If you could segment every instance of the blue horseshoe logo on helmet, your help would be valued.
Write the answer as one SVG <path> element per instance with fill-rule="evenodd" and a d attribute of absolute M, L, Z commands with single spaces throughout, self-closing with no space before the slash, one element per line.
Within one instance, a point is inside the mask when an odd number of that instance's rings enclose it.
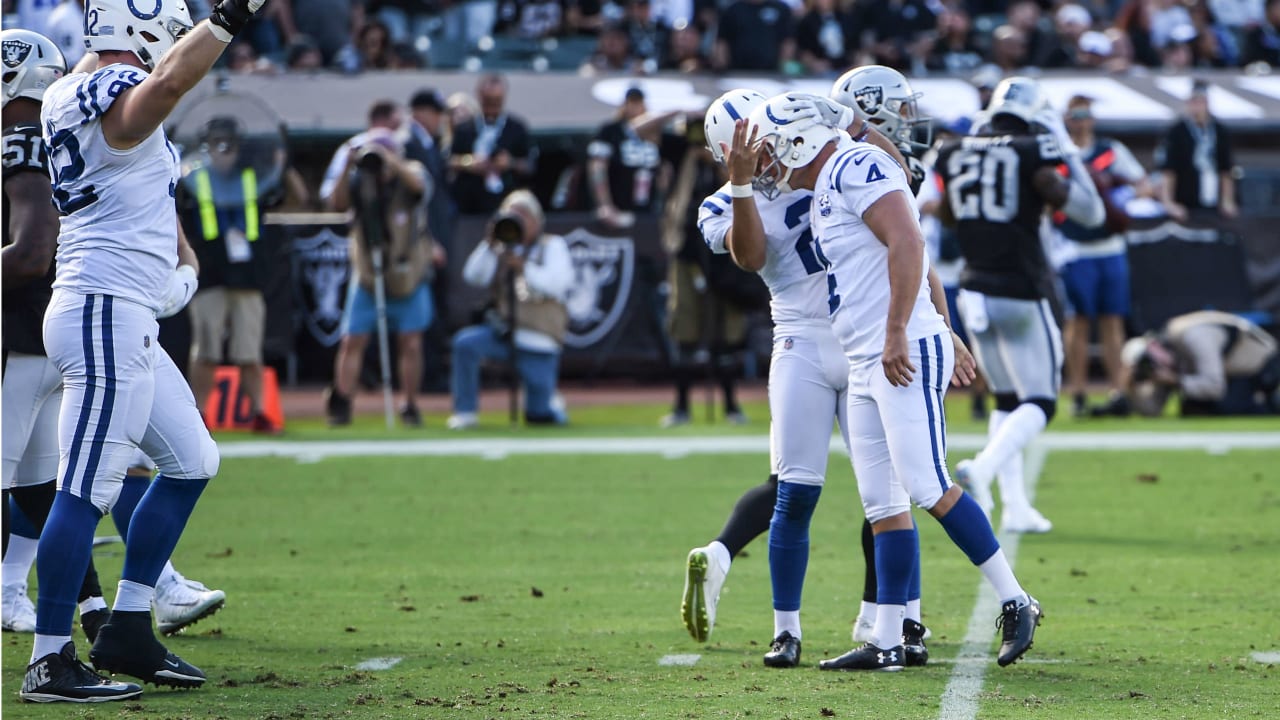
<path fill-rule="evenodd" d="M 149 13 L 145 13 L 139 10 L 135 5 L 134 0 L 127 0 L 127 5 L 131 12 L 138 18 L 142 20 L 150 20 L 155 18 L 160 14 L 163 4 L 163 0 L 154 0 L 155 4 L 155 9 Z"/>
<path fill-rule="evenodd" d="M 772 122 L 778 125 L 785 125 L 790 124 L 793 120 L 785 120 L 777 118 L 772 112 L 770 106 L 766 104 L 765 109 L 766 117 Z"/>

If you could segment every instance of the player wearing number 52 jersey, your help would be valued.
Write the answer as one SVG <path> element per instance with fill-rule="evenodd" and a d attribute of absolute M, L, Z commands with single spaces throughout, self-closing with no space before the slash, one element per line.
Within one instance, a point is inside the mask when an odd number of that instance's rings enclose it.
<path fill-rule="evenodd" d="M 137 685 L 117 683 L 105 689 L 99 677 L 77 671 L 70 624 L 97 522 L 116 500 L 125 471 L 139 446 L 158 463 L 161 473 L 141 498 L 130 522 L 122 575 L 109 622 L 100 629 L 88 656 L 97 668 L 175 687 L 197 687 L 205 681 L 204 673 L 167 650 L 153 635 L 151 614 L 156 582 L 205 486 L 218 469 L 219 455 L 183 378 L 157 341 L 157 317 L 185 304 L 195 291 L 194 255 L 181 237 L 173 198 L 179 161 L 161 126 L 176 104 L 208 71 L 265 0 L 220 0 L 209 19 L 194 28 L 184 0 L 88 0 L 85 5 L 86 59 L 46 92 L 40 121 L 49 153 L 54 205 L 62 216 L 54 291 L 42 328 L 48 356 L 61 372 L 65 391 L 59 417 L 59 489 L 39 544 L 36 638 L 21 695 L 27 701 L 102 701 L 137 696 Z"/>
<path fill-rule="evenodd" d="M 934 166 L 944 184 L 943 222 L 954 222 L 961 252 L 966 262 L 957 303 L 974 341 L 974 352 L 996 398 L 996 409 L 989 418 L 989 443 L 975 459 L 957 464 L 957 480 L 970 489 L 989 515 L 992 505 L 990 486 L 997 474 L 1000 479 L 1003 530 L 1014 532 L 1047 532 L 1053 526 L 1029 503 L 1022 479 L 1022 450 L 1047 424 L 1055 413 L 1063 355 L 1061 336 L 1048 301 L 1052 290 L 1052 276 L 1038 235 L 1045 206 L 1057 209 L 1088 228 L 1102 223 L 1106 210 L 1057 112 L 1049 106 L 1037 81 L 1018 77 L 1003 80 L 994 93 L 987 111 L 991 125 L 979 135 L 950 140 L 938 145 Z M 1065 180 L 1056 169 L 1063 162 L 1071 172 Z"/>
<path fill-rule="evenodd" d="M 828 268 L 828 308 L 848 364 L 847 416 L 848 442 L 865 514 L 874 532 L 878 601 L 872 640 L 839 657 L 819 663 L 821 669 L 898 671 L 906 665 L 902 630 L 909 584 L 918 567 L 918 537 L 909 509 L 911 499 L 930 512 L 993 585 L 1002 602 L 1003 640 L 998 661 L 1002 666 L 1016 661 L 1030 647 L 1040 608 L 1018 584 L 979 505 L 951 483 L 946 471 L 943 402 L 947 380 L 964 385 L 972 376 L 969 362 L 956 366 L 957 350 L 948 328 L 941 290 L 931 283 L 920 230 L 905 173 L 889 155 L 878 149 L 853 142 L 846 133 L 800 119 L 794 111 L 795 95 L 780 95 L 757 107 L 749 120 L 759 131 L 764 157 L 757 181 L 764 187 L 807 189 L 813 193 L 811 221 L 815 241 Z"/>

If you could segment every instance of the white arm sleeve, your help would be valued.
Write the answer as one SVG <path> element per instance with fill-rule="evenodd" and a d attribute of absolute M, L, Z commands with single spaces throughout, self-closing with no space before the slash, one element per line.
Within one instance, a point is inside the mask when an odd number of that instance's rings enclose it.
<path fill-rule="evenodd" d="M 542 249 L 540 263 L 526 262 L 523 275 L 530 290 L 541 295 L 556 299 L 562 302 L 566 300 L 574 279 L 574 270 L 571 256 L 566 242 L 559 235 L 545 235 L 542 240 Z"/>
<path fill-rule="evenodd" d="M 476 287 L 484 287 L 490 284 L 497 269 L 499 258 L 490 247 L 488 242 L 482 240 L 471 253 L 464 265 L 462 276 L 465 282 Z"/>
<path fill-rule="evenodd" d="M 1088 228 L 1100 226 L 1105 221 L 1105 206 L 1078 152 L 1064 152 L 1062 157 L 1070 172 L 1068 179 L 1069 184 L 1067 200 L 1061 208 L 1068 218 Z"/>

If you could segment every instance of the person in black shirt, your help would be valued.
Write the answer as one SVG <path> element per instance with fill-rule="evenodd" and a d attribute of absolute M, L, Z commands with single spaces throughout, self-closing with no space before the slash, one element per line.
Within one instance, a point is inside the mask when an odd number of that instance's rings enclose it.
<path fill-rule="evenodd" d="M 1052 526 L 1028 502 L 1021 476 L 1021 450 L 1044 428 L 1055 413 L 1063 357 L 1061 336 L 1048 300 L 1052 290 L 1051 273 L 1040 242 L 1039 230 L 1045 206 L 1059 208 L 1086 228 L 1100 225 L 1106 209 L 1059 115 L 1048 105 L 1041 86 L 1030 78 L 1013 77 L 998 84 L 987 111 L 989 125 L 974 136 L 943 141 L 937 148 L 934 166 L 944 182 L 943 221 L 954 225 L 965 264 L 958 304 L 973 342 L 973 351 L 995 397 L 997 410 L 990 415 L 990 441 L 976 459 L 963 461 L 956 467 L 956 477 L 989 513 L 992 506 L 990 484 L 999 472 L 1002 503 L 1002 530 L 1014 532 L 1047 532 Z M 1057 173 L 1057 165 L 1065 163 L 1070 173 L 1066 179 Z"/>
<path fill-rule="evenodd" d="M 611 225 L 627 227 L 634 223 L 635 213 L 648 213 L 653 209 L 662 153 L 657 140 L 662 127 L 673 114 L 651 115 L 647 113 L 643 90 L 633 87 L 628 90 L 616 118 L 602 127 L 588 147 L 588 181 L 599 219 Z"/>
<path fill-rule="evenodd" d="M 1197 80 L 1186 103 L 1186 113 L 1167 132 L 1155 154 L 1156 165 L 1162 172 L 1161 199 L 1169 215 L 1176 220 L 1185 221 L 1190 211 L 1200 209 L 1215 209 L 1225 218 L 1234 218 L 1238 213 L 1235 195 L 1234 164 L 1230 136 L 1226 128 L 1211 115 L 1208 104 L 1208 84 Z"/>
<path fill-rule="evenodd" d="M 1255 63 L 1264 63 L 1273 68 L 1280 67 L 1280 0 L 1266 0 L 1264 22 L 1245 30 L 1243 38 L 1242 65 L 1249 65 Z"/>
<path fill-rule="evenodd" d="M 795 51 L 790 8 L 779 0 L 737 0 L 722 12 L 719 23 L 719 36 L 716 45 L 714 63 L 717 69 L 738 71 L 747 70 L 774 72 L 793 58 Z"/>
<path fill-rule="evenodd" d="M 796 29 L 796 41 L 798 58 L 809 72 L 820 74 L 838 71 L 849 64 L 849 59 L 856 48 L 857 39 L 850 16 L 838 7 L 835 0 L 815 0 L 808 11 L 800 20 Z"/>
<path fill-rule="evenodd" d="M 496 73 L 481 77 L 476 93 L 481 111 L 468 121 L 454 128 L 449 165 L 456 174 L 453 191 L 460 212 L 468 214 L 482 214 L 494 212 L 507 193 L 522 185 L 531 172 L 535 152 L 527 125 L 521 118 L 506 112 L 505 105 L 508 87 L 505 77 Z"/>

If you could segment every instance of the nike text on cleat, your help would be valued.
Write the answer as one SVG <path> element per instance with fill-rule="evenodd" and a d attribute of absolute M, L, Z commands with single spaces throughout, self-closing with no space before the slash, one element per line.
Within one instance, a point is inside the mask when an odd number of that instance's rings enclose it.
<path fill-rule="evenodd" d="M 114 611 L 108 623 L 99 632 L 98 637 L 89 654 L 90 659 L 99 670 L 130 675 L 152 684 L 181 688 L 194 688 L 204 684 L 206 677 L 202 671 L 167 650 L 155 637 L 152 630 L 150 613 Z"/>
<path fill-rule="evenodd" d="M 225 593 L 220 590 L 211 590 L 200 583 L 186 578 L 176 572 L 157 581 L 153 605 L 158 629 L 165 635 L 172 635 L 202 619 L 215 613 L 225 605 Z"/>
<path fill-rule="evenodd" d="M 868 642 L 836 658 L 821 661 L 819 667 L 823 670 L 839 670 L 844 671 L 865 670 L 887 672 L 901 671 L 905 666 L 905 651 L 902 645 L 896 646 L 892 648 L 882 649 Z"/>
<path fill-rule="evenodd" d="M 925 666 L 928 661 L 929 653 L 924 641 L 928 631 L 921 623 L 908 619 L 904 619 L 902 640 L 905 656 L 905 665 L 909 667 Z"/>
<path fill-rule="evenodd" d="M 0 603 L 0 624 L 4 631 L 27 633 L 35 633 L 36 623 L 36 614 L 34 606 L 29 597 L 26 582 L 14 584 L 4 584 L 2 591 L 2 603 Z"/>
<path fill-rule="evenodd" d="M 68 641 L 59 653 L 46 655 L 28 666 L 19 696 L 22 700 L 28 702 L 64 702 L 87 703 L 131 699 L 139 696 L 143 689 L 137 684 L 112 681 L 97 674 L 77 658 L 74 644 Z"/>
<path fill-rule="evenodd" d="M 801 654 L 801 641 L 788 631 L 784 631 L 772 641 L 770 651 L 764 655 L 763 660 L 765 666 L 779 668 L 791 668 L 799 665 Z"/>
<path fill-rule="evenodd" d="M 997 660 L 999 665 L 1003 667 L 1012 664 L 1022 657 L 1032 646 L 1035 631 L 1043 616 L 1040 604 L 1032 597 L 1027 604 L 1020 606 L 1014 601 L 1005 602 L 1002 607 L 1001 614 L 997 620 L 997 628 L 1002 631 L 1002 642 Z"/>
<path fill-rule="evenodd" d="M 727 574 L 727 569 L 722 569 L 709 548 L 702 547 L 691 550 L 687 558 L 685 586 L 681 606 L 681 614 L 683 622 L 693 638 L 699 642 L 706 642 L 714 626 L 719 595 Z"/>

